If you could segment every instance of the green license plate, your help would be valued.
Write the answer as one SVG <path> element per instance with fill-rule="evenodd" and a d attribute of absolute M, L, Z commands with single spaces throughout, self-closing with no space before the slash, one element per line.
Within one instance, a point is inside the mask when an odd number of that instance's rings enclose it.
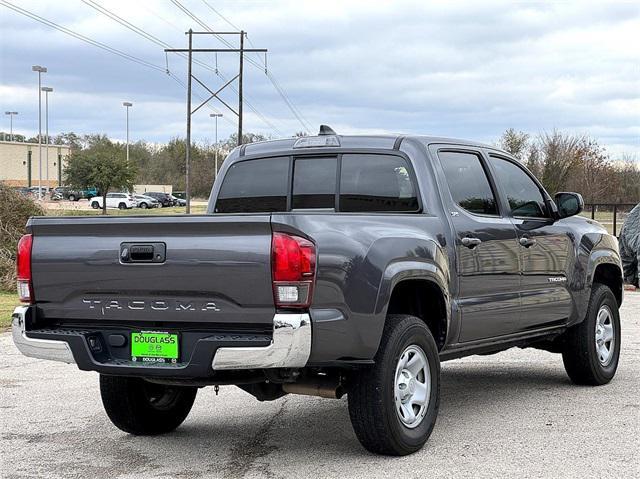
<path fill-rule="evenodd" d="M 169 362 L 176 363 L 179 356 L 179 345 L 178 334 L 174 334 L 165 332 L 149 331 L 131 332 L 131 355 L 133 361 L 162 362 Z"/>

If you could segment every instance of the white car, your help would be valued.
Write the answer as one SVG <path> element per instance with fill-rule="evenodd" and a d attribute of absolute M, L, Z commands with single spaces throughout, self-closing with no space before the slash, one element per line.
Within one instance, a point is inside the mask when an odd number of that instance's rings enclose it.
<path fill-rule="evenodd" d="M 133 196 L 129 194 L 125 193 L 108 193 L 106 196 L 106 208 L 130 209 L 137 206 L 137 202 Z M 93 209 L 98 209 L 103 207 L 102 200 L 103 202 L 103 196 L 96 196 L 91 199 L 91 205 Z"/>
<path fill-rule="evenodd" d="M 143 209 L 160 207 L 160 203 L 154 198 L 148 196 L 135 194 L 137 195 L 133 195 L 134 199 L 136 202 L 136 206 Z"/>

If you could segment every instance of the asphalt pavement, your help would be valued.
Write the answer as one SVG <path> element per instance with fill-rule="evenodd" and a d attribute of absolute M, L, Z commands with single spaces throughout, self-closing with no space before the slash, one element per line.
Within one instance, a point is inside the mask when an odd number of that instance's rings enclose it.
<path fill-rule="evenodd" d="M 622 308 L 623 347 L 617 375 L 610 385 L 599 387 L 576 387 L 568 381 L 559 355 L 531 349 L 514 349 L 492 356 L 478 356 L 443 363 L 440 414 L 430 441 L 419 453 L 398 459 L 371 455 L 360 446 L 350 426 L 346 399 L 334 400 L 289 395 L 274 402 L 261 403 L 234 386 L 222 387 L 217 397 L 212 387 L 200 390 L 193 409 L 185 423 L 173 433 L 159 437 L 133 437 L 114 428 L 103 412 L 96 373 L 82 372 L 72 365 L 25 358 L 17 352 L 8 333 L 0 334 L 0 476 L 6 478 L 32 477 L 107 478 L 190 478 L 213 477 L 309 478 L 321 477 L 394 478 L 592 477 L 623 478 L 640 477 L 640 292 L 628 292 Z"/>

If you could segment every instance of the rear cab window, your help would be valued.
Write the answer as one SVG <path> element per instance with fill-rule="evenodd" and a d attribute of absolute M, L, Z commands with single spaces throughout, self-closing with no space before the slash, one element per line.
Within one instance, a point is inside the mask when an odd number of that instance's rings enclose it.
<path fill-rule="evenodd" d="M 411 213 L 420 211 L 420 203 L 415 178 L 409 163 L 403 156 L 380 153 L 345 153 L 331 156 L 297 156 L 253 159 L 240 161 L 229 168 L 222 183 L 214 209 L 215 213 L 244 213 L 281 212 L 301 210 L 326 210 L 342 212 L 364 212 Z"/>

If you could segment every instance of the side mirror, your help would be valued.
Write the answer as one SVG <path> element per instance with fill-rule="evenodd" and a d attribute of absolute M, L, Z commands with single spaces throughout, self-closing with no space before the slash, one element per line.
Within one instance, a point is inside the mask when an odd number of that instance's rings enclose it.
<path fill-rule="evenodd" d="M 560 192 L 555 195 L 555 199 L 558 209 L 558 217 L 560 219 L 576 215 L 583 211 L 584 207 L 584 202 L 582 197 L 580 194 L 571 192 Z"/>

